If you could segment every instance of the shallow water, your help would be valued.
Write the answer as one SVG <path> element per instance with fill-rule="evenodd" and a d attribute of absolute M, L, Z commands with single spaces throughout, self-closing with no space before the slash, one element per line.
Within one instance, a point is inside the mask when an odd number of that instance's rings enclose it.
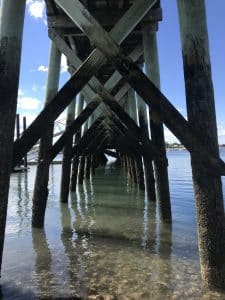
<path fill-rule="evenodd" d="M 91 294 L 93 300 L 95 294 L 106 296 L 110 299 L 225 299 L 224 295 L 204 295 L 201 286 L 197 240 L 195 213 L 189 154 L 185 151 L 168 151 L 170 184 L 173 216 L 173 223 L 172 228 L 158 223 L 157 208 L 153 203 L 148 203 L 143 192 L 126 182 L 123 171 L 115 168 L 111 165 L 104 169 L 99 169 L 92 181 L 88 181 L 75 193 L 71 195 L 69 205 L 59 203 L 60 165 L 51 166 L 50 175 L 50 192 L 46 215 L 45 230 L 31 230 L 31 216 L 33 184 L 35 176 L 35 167 L 31 167 L 28 174 L 12 174 L 11 182 L 2 275 L 1 279 L 3 299 L 28 299 L 54 297 L 61 298 L 79 296 L 85 299 Z M 221 156 L 225 159 L 225 151 Z"/>

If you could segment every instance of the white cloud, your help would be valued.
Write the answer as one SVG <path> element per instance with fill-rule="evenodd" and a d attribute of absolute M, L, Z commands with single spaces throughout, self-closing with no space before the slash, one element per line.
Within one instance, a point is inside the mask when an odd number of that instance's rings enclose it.
<path fill-rule="evenodd" d="M 36 93 L 37 91 L 38 93 L 39 88 L 36 84 L 33 84 L 31 90 Z"/>
<path fill-rule="evenodd" d="M 61 73 L 64 73 L 68 71 L 67 60 L 66 56 L 63 54 L 62 53 L 61 60 Z M 48 67 L 47 67 L 43 65 L 39 65 L 41 66 L 38 66 L 37 70 L 40 72 L 48 72 Z"/>
<path fill-rule="evenodd" d="M 28 11 L 30 15 L 31 16 L 37 19 L 44 19 L 45 15 L 44 16 L 45 8 L 45 4 L 44 0 L 27 0 Z"/>
<path fill-rule="evenodd" d="M 64 73 L 68 71 L 67 60 L 66 56 L 63 54 L 62 53 L 61 62 L 61 71 L 59 72 Z M 40 72 L 48 72 L 48 67 L 47 67 L 43 65 L 39 65 L 41 66 L 38 66 L 37 70 Z"/>
<path fill-rule="evenodd" d="M 61 73 L 67 72 L 68 68 L 67 63 L 67 59 L 65 55 L 63 54 L 62 53 L 61 62 Z"/>
<path fill-rule="evenodd" d="M 18 91 L 18 96 L 20 97 L 24 95 L 24 93 L 20 88 Z"/>
<path fill-rule="evenodd" d="M 42 65 L 38 66 L 38 71 L 43 72 L 48 72 L 48 67 L 43 66 L 45 65 Z"/>
<path fill-rule="evenodd" d="M 19 96 L 18 99 L 18 109 L 29 110 L 35 110 L 40 108 L 40 100 L 36 98 L 30 97 Z"/>

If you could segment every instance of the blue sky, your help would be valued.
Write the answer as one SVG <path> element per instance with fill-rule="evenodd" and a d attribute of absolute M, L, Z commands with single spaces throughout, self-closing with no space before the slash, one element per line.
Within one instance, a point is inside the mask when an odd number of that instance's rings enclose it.
<path fill-rule="evenodd" d="M 20 83 L 18 105 L 18 112 L 22 115 L 26 115 L 30 123 L 43 106 L 47 73 L 49 46 L 49 41 L 47 32 L 46 19 L 43 0 L 27 0 L 27 6 L 24 31 L 21 68 Z M 163 21 L 159 23 L 158 41 L 161 81 L 161 86 L 162 90 L 165 94 L 184 116 L 186 116 L 184 82 L 183 75 L 179 28 L 177 11 L 176 0 L 161 0 L 163 11 Z M 219 143 L 225 143 L 225 107 L 224 103 L 225 93 L 225 36 L 224 32 L 225 24 L 225 1 L 219 0 L 206 0 L 207 15 L 211 57 L 217 116 Z M 68 75 L 66 71 L 66 59 L 62 59 L 61 77 L 60 86 L 68 79 Z M 167 129 L 165 133 L 167 141 L 174 141 L 173 137 Z M 63 118 L 66 116 L 64 112 Z"/>

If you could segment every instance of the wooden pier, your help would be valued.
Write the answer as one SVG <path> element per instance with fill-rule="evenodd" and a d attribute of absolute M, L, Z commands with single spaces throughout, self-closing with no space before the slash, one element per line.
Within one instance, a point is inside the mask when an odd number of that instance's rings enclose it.
<path fill-rule="evenodd" d="M 145 189 L 149 200 L 158 202 L 160 222 L 171 224 L 172 220 L 168 174 L 168 163 L 166 154 L 163 125 L 167 127 L 185 147 L 190 152 L 196 203 L 200 260 L 203 283 L 206 289 L 225 289 L 225 225 L 221 176 L 225 176 L 225 165 L 219 155 L 215 109 L 204 0 L 177 0 L 180 25 L 188 117 L 187 121 L 160 90 L 160 75 L 157 44 L 158 23 L 163 20 L 163 1 L 155 0 L 69 0 L 45 0 L 49 36 L 51 43 L 45 103 L 45 107 L 28 128 L 24 119 L 24 131 L 20 136 L 17 116 L 17 138 L 14 142 L 14 136 L 24 17 L 26 0 L 2 0 L 2 9 L 0 33 L 0 195 L 0 264 L 2 259 L 8 199 L 10 172 L 24 160 L 24 167 L 27 167 L 26 155 L 35 144 L 40 141 L 38 162 L 33 197 L 32 227 L 44 228 L 44 220 L 48 194 L 49 166 L 58 153 L 63 151 L 60 202 L 68 202 L 69 192 L 75 190 L 77 185 L 94 175 L 97 165 L 106 163 L 105 154 L 114 156 L 125 171 L 129 179 L 141 189 Z M 58 91 L 61 53 L 66 56 L 71 77 L 62 88 Z M 54 121 L 67 108 L 66 129 L 53 145 Z"/>

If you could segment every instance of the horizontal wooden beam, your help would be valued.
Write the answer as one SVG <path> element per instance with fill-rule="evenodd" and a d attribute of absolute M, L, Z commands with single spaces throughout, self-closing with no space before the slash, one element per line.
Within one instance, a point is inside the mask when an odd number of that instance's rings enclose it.
<path fill-rule="evenodd" d="M 106 26 L 113 26 L 120 18 L 120 17 L 126 13 L 126 10 L 117 10 L 119 11 L 112 10 L 108 11 L 104 9 L 105 10 L 96 10 L 94 14 L 93 14 L 97 20 L 101 23 L 103 27 Z M 62 29 L 66 28 L 66 29 L 70 28 L 70 29 L 75 27 L 74 23 L 68 16 L 64 15 L 52 15 L 47 17 L 48 28 L 58 28 Z M 163 20 L 162 19 L 162 9 L 160 8 L 154 8 L 156 9 L 151 9 L 147 15 L 143 18 L 143 21 L 151 22 L 155 22 Z M 79 29 L 78 32 L 80 31 Z"/>

